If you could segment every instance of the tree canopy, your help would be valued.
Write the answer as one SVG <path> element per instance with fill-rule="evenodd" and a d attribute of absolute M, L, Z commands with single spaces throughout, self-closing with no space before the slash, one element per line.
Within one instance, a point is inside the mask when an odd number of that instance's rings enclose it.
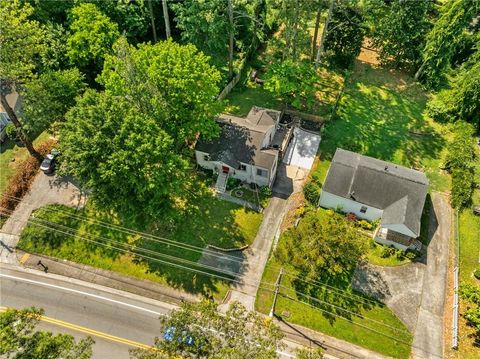
<path fill-rule="evenodd" d="M 355 1 L 342 1 L 336 3 L 332 13 L 332 17 L 330 21 L 329 28 L 325 40 L 325 52 L 330 64 L 342 68 L 347 68 L 351 67 L 354 61 L 360 53 L 362 44 L 366 31 L 365 27 L 363 23 L 364 19 L 362 14 Z"/>
<path fill-rule="evenodd" d="M 480 3 L 476 1 L 466 0 L 452 0 L 444 3 L 442 7 L 440 16 L 427 36 L 426 43 L 423 53 L 423 63 L 416 75 L 427 87 L 436 88 L 441 84 L 446 74 L 458 42 L 462 38 L 461 34 L 474 17 L 480 10 Z"/>
<path fill-rule="evenodd" d="M 67 113 L 66 120 L 61 130 L 62 170 L 80 180 L 84 187 L 94 189 L 93 198 L 102 205 L 119 210 L 128 215 L 137 217 L 141 215 L 155 216 L 161 208 L 170 205 L 170 200 L 177 192 L 182 183 L 182 177 L 188 164 L 174 149 L 174 142 L 158 121 L 148 113 L 139 111 L 134 102 L 122 96 L 117 96 L 109 92 L 97 92 L 89 89 L 78 101 L 77 105 Z"/>
<path fill-rule="evenodd" d="M 37 78 L 27 83 L 23 92 L 24 98 L 24 102 L 22 106 L 22 117 L 24 124 L 24 128 L 30 133 L 35 132 L 39 132 L 47 128 L 53 123 L 57 121 L 63 121 L 65 114 L 75 103 L 75 98 L 85 90 L 86 85 L 83 81 L 84 77 L 77 68 L 58 71 L 49 71 L 42 74 Z"/>
<path fill-rule="evenodd" d="M 95 4 L 91 3 L 83 3 L 71 9 L 70 16 L 70 35 L 67 41 L 67 54 L 72 63 L 80 67 L 92 66 L 101 69 L 105 55 L 111 52 L 112 45 L 119 37 L 118 25 L 107 16 L 101 12 Z"/>
<path fill-rule="evenodd" d="M 219 92 L 218 85 L 220 78 L 219 72 L 208 63 L 208 57 L 191 45 L 183 45 L 170 41 L 160 42 L 154 45 L 146 44 L 140 44 L 137 49 L 127 44 L 126 39 L 120 39 L 115 46 L 115 55 L 108 56 L 105 62 L 104 70 L 99 78 L 100 83 L 105 87 L 106 91 L 113 95 L 129 98 L 133 106 L 140 112 L 153 118 L 165 132 L 173 138 L 175 145 L 181 147 L 200 133 L 207 138 L 218 134 L 218 127 L 215 121 L 215 116 L 219 113 L 221 104 L 215 99 Z"/>
<path fill-rule="evenodd" d="M 373 40 L 373 45 L 379 49 L 379 57 L 381 62 L 385 64 L 391 64 L 396 67 L 406 67 L 411 70 L 417 68 L 421 65 L 421 57 L 422 51 L 425 45 L 425 38 L 430 27 L 428 17 L 428 13 L 431 2 L 428 0 L 408 1 L 402 0 L 395 0 L 388 2 L 381 0 L 370 0 L 367 4 L 368 9 L 367 13 L 371 14 L 373 30 L 371 36 Z"/>
<path fill-rule="evenodd" d="M 148 351 L 137 349 L 132 351 L 132 356 L 137 359 L 152 359 L 177 356 L 182 357 L 223 358 L 256 358 L 260 359 L 269 358 L 278 358 L 277 350 L 282 348 L 281 340 L 283 335 L 279 327 L 274 324 L 270 320 L 255 312 L 249 312 L 238 302 L 232 303 L 224 316 L 219 312 L 216 304 L 211 302 L 204 302 L 200 303 L 184 303 L 180 309 L 174 311 L 168 316 L 160 317 L 161 326 L 164 332 L 169 331 L 170 339 L 155 338 L 155 348 L 161 349 L 157 352 Z M 189 339 L 193 338 L 193 342 L 188 343 Z"/>
<path fill-rule="evenodd" d="M 283 233 L 284 239 L 280 241 L 276 253 L 280 261 L 294 266 L 301 274 L 303 278 L 319 280 L 333 276 L 341 276 L 348 275 L 350 271 L 354 269 L 358 261 L 364 254 L 366 250 L 366 242 L 354 228 L 343 216 L 330 211 L 311 210 L 307 213 L 297 227 L 291 228 Z"/>
<path fill-rule="evenodd" d="M 76 343 L 73 336 L 65 334 L 54 334 L 50 332 L 35 330 L 44 311 L 33 307 L 21 310 L 9 309 L 0 314 L 0 355 L 4 358 L 11 359 L 31 358 L 54 359 L 62 358 L 65 359 L 87 359 L 91 357 L 92 353 L 91 347 L 94 342 L 92 338 L 88 337 Z"/>

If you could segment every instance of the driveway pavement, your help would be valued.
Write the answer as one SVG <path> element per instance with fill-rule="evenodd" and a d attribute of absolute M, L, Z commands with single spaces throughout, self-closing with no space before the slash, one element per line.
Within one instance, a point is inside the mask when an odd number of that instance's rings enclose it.
<path fill-rule="evenodd" d="M 430 230 L 429 234 L 431 239 L 427 249 L 426 266 L 423 283 L 423 290 L 416 328 L 413 341 L 413 358 L 430 358 L 434 359 L 443 358 L 443 322 L 445 299 L 446 281 L 448 265 L 449 245 L 449 238 L 451 234 L 451 221 L 452 217 L 451 208 L 446 197 L 438 193 L 432 193 L 432 200 L 433 205 L 430 217 Z"/>
<path fill-rule="evenodd" d="M 29 192 L 25 195 L 12 214 L 7 220 L 0 231 L 0 262 L 7 263 L 16 263 L 17 259 L 15 255 L 14 250 L 20 235 L 28 220 L 32 211 L 48 204 L 58 203 L 74 207 L 77 206 L 83 206 L 85 202 L 85 197 L 77 186 L 70 179 L 56 176 L 48 176 L 40 172 L 36 176 L 30 188 Z"/>

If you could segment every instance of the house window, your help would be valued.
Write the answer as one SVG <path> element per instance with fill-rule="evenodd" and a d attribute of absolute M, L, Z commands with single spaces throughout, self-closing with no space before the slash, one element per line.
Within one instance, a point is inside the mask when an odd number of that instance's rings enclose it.
<path fill-rule="evenodd" d="M 246 171 L 246 165 L 242 164 L 240 164 L 238 169 L 242 171 Z"/>
<path fill-rule="evenodd" d="M 257 174 L 258 176 L 267 177 L 268 175 L 268 171 L 263 169 L 257 168 Z"/>
<path fill-rule="evenodd" d="M 210 161 L 210 156 L 207 154 L 206 153 L 203 157 L 204 161 Z"/>
<path fill-rule="evenodd" d="M 366 206 L 362 206 L 360 210 L 361 213 L 366 213 L 368 208 Z"/>

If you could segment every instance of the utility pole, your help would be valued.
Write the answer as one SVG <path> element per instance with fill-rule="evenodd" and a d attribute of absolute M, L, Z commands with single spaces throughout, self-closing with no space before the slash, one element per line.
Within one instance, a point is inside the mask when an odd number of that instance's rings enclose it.
<path fill-rule="evenodd" d="M 281 278 L 283 274 L 283 266 L 280 270 L 275 286 L 274 298 L 273 300 L 271 309 L 269 313 L 269 317 L 271 318 L 274 316 L 276 301 L 279 293 L 280 287 Z"/>
<path fill-rule="evenodd" d="M 153 0 L 148 0 L 148 3 L 151 20 L 151 23 L 153 34 L 154 43 L 158 42 L 157 41 L 157 37 L 155 23 L 154 17 L 152 4 L 151 1 Z"/>
<path fill-rule="evenodd" d="M 171 37 L 170 26 L 169 16 L 168 11 L 167 0 L 162 0 L 163 15 L 164 17 L 165 24 L 166 36 L 167 40 Z"/>
<path fill-rule="evenodd" d="M 332 15 L 334 3 L 334 0 L 330 0 L 329 9 L 328 13 L 322 33 L 322 35 L 315 62 L 315 68 L 317 69 L 319 65 L 324 46 L 324 41 L 328 30 L 328 26 Z"/>

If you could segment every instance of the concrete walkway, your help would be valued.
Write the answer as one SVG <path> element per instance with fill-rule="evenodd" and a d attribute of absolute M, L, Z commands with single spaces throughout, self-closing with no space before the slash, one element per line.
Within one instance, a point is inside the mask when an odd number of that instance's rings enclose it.
<path fill-rule="evenodd" d="M 443 358 L 443 323 L 445 299 L 446 281 L 448 267 L 449 245 L 449 240 L 451 233 L 451 221 L 452 217 L 451 208 L 446 197 L 438 193 L 432 193 L 432 210 L 430 216 L 430 230 L 429 234 L 431 239 L 427 249 L 427 253 L 426 266 L 423 283 L 423 290 L 416 328 L 414 334 L 412 356 L 414 358 L 421 358 L 436 359 Z"/>
<path fill-rule="evenodd" d="M 28 193 L 26 194 L 0 230 L 0 262 L 14 264 L 18 262 L 14 251 L 20 235 L 27 223 L 32 211 L 48 204 L 58 203 L 74 207 L 79 207 L 84 205 L 85 201 L 85 197 L 80 190 L 70 179 L 54 176 L 48 176 L 40 172 L 36 176 L 32 184 Z"/>

